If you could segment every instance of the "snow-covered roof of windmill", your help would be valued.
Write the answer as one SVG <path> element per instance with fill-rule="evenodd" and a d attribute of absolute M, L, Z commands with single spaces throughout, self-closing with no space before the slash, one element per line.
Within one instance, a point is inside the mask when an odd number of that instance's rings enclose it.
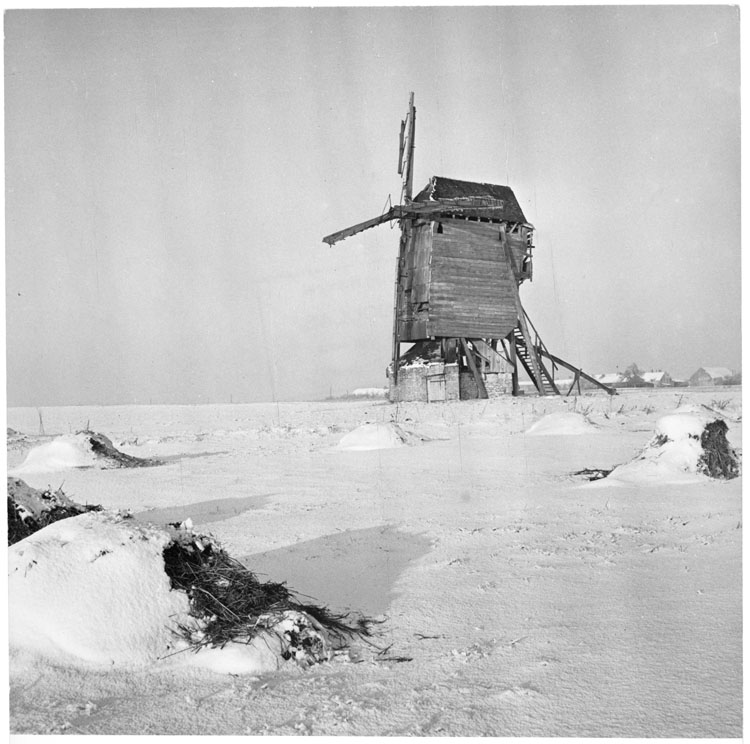
<path fill-rule="evenodd" d="M 432 176 L 427 186 L 415 196 L 414 201 L 420 202 L 449 200 L 458 201 L 465 199 L 485 199 L 489 202 L 502 201 L 504 206 L 503 219 L 510 222 L 527 223 L 526 219 L 516 198 L 511 188 L 507 186 L 464 181 L 437 176 Z"/>

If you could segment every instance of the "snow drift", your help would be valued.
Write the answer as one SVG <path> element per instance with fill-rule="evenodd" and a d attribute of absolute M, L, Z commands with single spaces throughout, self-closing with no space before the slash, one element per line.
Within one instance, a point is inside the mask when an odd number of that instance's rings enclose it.
<path fill-rule="evenodd" d="M 336 449 L 347 451 L 356 451 L 386 449 L 404 446 L 407 442 L 407 437 L 400 427 L 392 423 L 365 423 L 342 437 Z"/>
<path fill-rule="evenodd" d="M 98 467 L 103 468 L 144 467 L 162 464 L 158 460 L 140 458 L 128 455 L 116 449 L 109 438 L 97 432 L 82 431 L 72 435 L 64 435 L 56 438 L 52 441 L 33 448 L 27 455 L 24 461 L 12 474 L 39 473 L 53 472 L 73 468 Z"/>
<path fill-rule="evenodd" d="M 283 584 L 260 583 L 251 572 L 232 559 L 209 537 L 194 534 L 188 525 L 169 529 L 138 522 L 116 512 L 89 512 L 48 525 L 9 548 L 9 641 L 11 647 L 65 663 L 131 667 L 147 665 L 165 659 L 222 672 L 256 674 L 276 670 L 289 658 L 303 667 L 333 657 L 334 644 L 347 634 L 366 634 L 364 622 L 350 627 L 323 608 L 298 604 Z"/>
<path fill-rule="evenodd" d="M 76 660 L 101 665 L 140 665 L 153 662 L 175 651 L 175 637 L 170 628 L 181 622 L 190 623 L 188 596 L 183 592 L 171 591 L 169 579 L 164 570 L 163 551 L 172 538 L 165 530 L 124 519 L 115 513 L 91 512 L 51 524 L 8 548 L 9 646 L 22 648 L 56 660 Z"/>
<path fill-rule="evenodd" d="M 739 475 L 739 459 L 737 454 L 728 444 L 726 437 L 727 425 L 721 420 L 713 421 L 700 414 L 684 410 L 661 417 L 657 422 L 654 435 L 640 454 L 630 462 L 615 467 L 607 477 L 596 482 L 596 484 L 639 483 L 687 483 L 704 481 L 707 477 L 722 478 L 731 478 Z"/>
<path fill-rule="evenodd" d="M 545 416 L 531 426 L 526 432 L 527 435 L 574 435 L 595 433 L 598 429 L 586 419 L 582 414 L 571 412 L 556 412 Z"/>

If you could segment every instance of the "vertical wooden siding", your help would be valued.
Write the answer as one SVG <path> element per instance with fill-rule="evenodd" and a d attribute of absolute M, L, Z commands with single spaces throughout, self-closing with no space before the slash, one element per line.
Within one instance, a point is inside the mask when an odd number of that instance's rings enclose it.
<path fill-rule="evenodd" d="M 442 224 L 443 234 L 435 232 L 432 237 L 432 254 L 430 278 L 428 334 L 434 336 L 495 338 L 502 338 L 512 331 L 517 321 L 517 312 L 514 297 L 515 280 L 503 251 L 499 236 L 499 226 L 495 224 L 458 220 L 444 220 Z"/>
<path fill-rule="evenodd" d="M 409 242 L 406 250 L 404 272 L 399 285 L 401 296 L 399 324 L 401 341 L 412 341 L 427 338 L 428 305 L 430 294 L 430 270 L 433 223 L 420 220 L 413 225 Z"/>

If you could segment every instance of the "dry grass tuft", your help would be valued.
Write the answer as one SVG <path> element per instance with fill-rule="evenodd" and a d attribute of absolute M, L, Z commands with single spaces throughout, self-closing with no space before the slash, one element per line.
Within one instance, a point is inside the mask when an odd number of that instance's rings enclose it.
<path fill-rule="evenodd" d="M 112 467 L 122 468 L 150 467 L 164 465 L 163 461 L 153 458 L 141 458 L 126 454 L 116 449 L 111 440 L 103 434 L 91 431 L 87 429 L 77 433 L 87 437 L 93 452 Z"/>
<path fill-rule="evenodd" d="M 701 436 L 701 444 L 703 452 L 698 464 L 698 470 L 713 478 L 732 479 L 739 475 L 739 459 L 737 453 L 730 446 L 726 438 L 727 424 L 722 420 L 716 420 L 706 425 Z"/>
<path fill-rule="evenodd" d="M 323 630 L 336 647 L 343 647 L 348 637 L 371 635 L 371 621 L 361 618 L 350 620 L 348 615 L 336 614 L 327 608 L 303 602 L 282 583 L 260 581 L 255 574 L 237 560 L 231 557 L 209 537 L 194 534 L 189 530 L 177 528 L 175 539 L 164 551 L 165 569 L 173 588 L 185 591 L 190 599 L 190 613 L 200 623 L 200 633 L 196 634 L 195 629 L 183 626 L 178 630 L 196 651 L 205 646 L 222 647 L 232 641 L 248 642 L 259 633 L 267 629 L 288 611 L 303 613 L 313 619 Z M 306 638 L 292 639 L 292 646 L 314 641 L 315 634 L 309 634 Z"/>

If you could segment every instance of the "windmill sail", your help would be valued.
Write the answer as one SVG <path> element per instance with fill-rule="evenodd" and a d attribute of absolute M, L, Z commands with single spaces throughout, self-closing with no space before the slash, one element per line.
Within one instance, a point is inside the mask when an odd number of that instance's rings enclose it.
<path fill-rule="evenodd" d="M 414 93 L 410 92 L 409 107 L 406 118 L 401 124 L 400 152 L 399 165 L 399 175 L 403 175 L 403 180 L 402 195 L 404 200 L 409 201 L 412 199 L 413 170 L 415 129 L 415 117 L 416 111 L 414 105 Z"/>

